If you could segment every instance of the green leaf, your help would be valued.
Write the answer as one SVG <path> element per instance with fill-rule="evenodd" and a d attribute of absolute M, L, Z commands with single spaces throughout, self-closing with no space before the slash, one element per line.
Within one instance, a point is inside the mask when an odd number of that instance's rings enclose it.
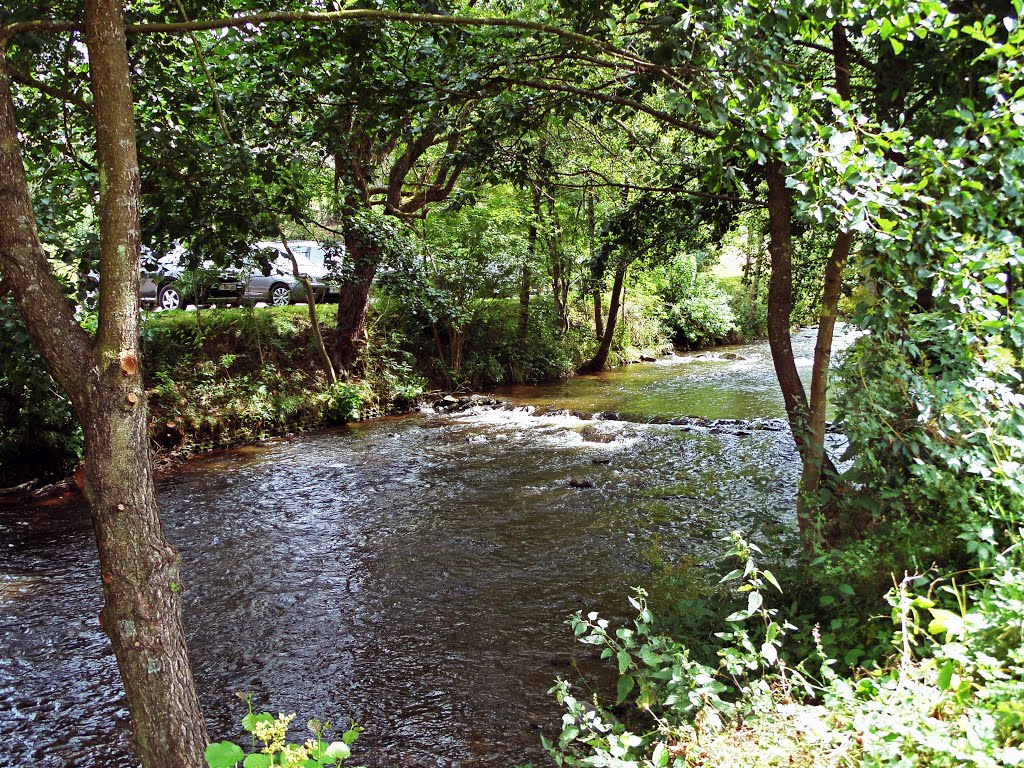
<path fill-rule="evenodd" d="M 773 573 L 767 570 L 766 570 L 761 573 L 765 579 L 781 593 L 783 591 L 779 583 Z"/>
<path fill-rule="evenodd" d="M 267 712 L 260 713 L 251 713 L 242 717 L 242 725 L 245 730 L 250 733 L 254 732 L 255 728 L 258 723 L 271 723 L 275 722 L 275 718 Z"/>
<path fill-rule="evenodd" d="M 211 768 L 232 768 L 244 758 L 244 752 L 238 745 L 225 741 L 208 744 L 204 754 L 207 764 Z"/>
<path fill-rule="evenodd" d="M 668 765 L 670 757 L 668 750 L 665 744 L 660 741 L 656 746 L 652 754 L 652 762 L 656 768 L 664 768 Z"/>
<path fill-rule="evenodd" d="M 624 676 L 620 677 L 617 686 L 617 695 L 616 704 L 621 704 L 633 689 L 635 685 L 634 677 L 627 675 Z"/>
<path fill-rule="evenodd" d="M 343 743 L 347 745 L 354 743 L 359 736 L 359 728 L 351 728 L 344 733 L 342 737 Z"/>
<path fill-rule="evenodd" d="M 934 617 L 927 627 L 930 634 L 939 634 L 943 632 L 955 636 L 963 636 L 965 627 L 962 617 L 955 613 L 944 609 L 932 608 L 931 611 Z"/>
<path fill-rule="evenodd" d="M 271 755 L 260 753 L 254 753 L 245 757 L 243 764 L 244 768 L 269 768 L 272 764 L 273 759 L 272 759 Z"/>
<path fill-rule="evenodd" d="M 751 592 L 748 597 L 748 605 L 747 609 L 748 613 L 752 614 L 759 610 L 763 603 L 763 598 L 760 592 Z"/>
<path fill-rule="evenodd" d="M 895 54 L 899 55 L 903 51 L 904 47 L 904 43 L 900 41 L 895 37 L 891 37 L 889 40 L 890 44 L 891 44 Z"/>
<path fill-rule="evenodd" d="M 949 690 L 951 686 L 952 677 L 956 668 L 956 662 L 951 659 L 946 661 L 940 670 L 938 677 L 937 683 L 940 690 Z"/>
<path fill-rule="evenodd" d="M 630 655 L 625 651 L 619 651 L 617 654 L 617 658 L 619 674 L 624 674 L 629 667 L 631 660 Z"/>
<path fill-rule="evenodd" d="M 720 579 L 720 583 L 739 578 L 744 574 L 740 569 L 734 569 Z"/>

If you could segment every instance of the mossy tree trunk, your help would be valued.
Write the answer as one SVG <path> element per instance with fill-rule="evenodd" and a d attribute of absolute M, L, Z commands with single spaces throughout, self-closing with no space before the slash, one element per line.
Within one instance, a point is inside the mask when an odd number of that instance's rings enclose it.
<path fill-rule="evenodd" d="M 88 0 L 85 7 L 84 41 L 88 49 L 100 180 L 100 266 L 102 277 L 97 335 L 91 340 L 78 325 L 53 276 L 35 227 L 30 193 L 19 146 L 10 81 L 4 66 L 0 66 L 0 269 L 33 338 L 69 398 L 82 425 L 85 439 L 84 486 L 96 534 L 104 598 L 101 625 L 110 639 L 124 685 L 138 753 L 145 768 L 201 768 L 207 736 L 190 669 L 182 623 L 179 558 L 162 531 L 150 461 L 146 403 L 138 351 L 139 315 L 139 250 L 140 191 L 129 70 L 121 6 L 114 0 Z"/>

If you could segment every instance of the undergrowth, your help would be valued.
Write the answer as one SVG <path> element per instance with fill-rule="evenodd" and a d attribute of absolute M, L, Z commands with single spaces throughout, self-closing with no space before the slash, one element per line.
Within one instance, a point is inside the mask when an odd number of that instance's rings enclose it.
<path fill-rule="evenodd" d="M 820 627 L 797 629 L 770 602 L 782 592 L 774 575 L 756 565 L 757 548 L 734 534 L 728 557 L 739 566 L 725 576 L 738 603 L 711 644 L 682 643 L 661 631 L 641 589 L 630 601 L 638 613 L 631 627 L 613 628 L 595 613 L 572 619 L 574 634 L 616 665 L 618 680 L 615 699 L 583 700 L 567 680 L 559 680 L 553 691 L 565 709 L 560 737 L 544 744 L 558 765 L 621 768 L 727 768 L 745 766 L 864 766 L 894 768 L 932 768 L 1018 766 L 1024 759 L 1024 574 L 1018 530 L 1004 549 L 989 548 L 990 559 L 975 572 L 955 578 L 908 575 L 896 581 L 885 597 L 890 627 L 889 653 L 848 673 L 837 673 L 837 661 L 823 650 Z M 808 654 L 792 654 L 791 644 L 805 634 L 813 650 Z"/>

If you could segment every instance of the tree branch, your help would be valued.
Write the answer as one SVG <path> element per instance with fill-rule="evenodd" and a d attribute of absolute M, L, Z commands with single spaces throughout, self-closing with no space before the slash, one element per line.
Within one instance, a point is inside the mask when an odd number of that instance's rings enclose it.
<path fill-rule="evenodd" d="M 539 22 L 532 22 L 500 17 L 460 17 L 437 14 L 415 13 L 370 9 L 351 9 L 335 12 L 270 12 L 184 22 L 157 22 L 129 24 L 125 27 L 129 34 L 150 34 L 154 33 L 183 34 L 200 31 L 284 23 L 336 23 L 352 21 L 382 21 L 455 27 L 506 28 L 538 32 L 552 35 L 588 48 L 599 50 L 635 64 L 650 67 L 658 66 L 629 51 L 608 44 L 586 35 Z M 0 50 L 5 50 L 15 35 L 32 32 L 40 33 L 81 30 L 81 22 L 62 20 L 35 20 L 10 24 L 0 29 Z"/>
<path fill-rule="evenodd" d="M 48 96 L 74 105 L 91 114 L 92 110 L 91 104 L 78 94 L 38 81 L 28 73 L 16 67 L 4 58 L 4 65 L 10 77 L 13 81 L 36 90 Z"/>
<path fill-rule="evenodd" d="M 568 93 L 588 97 L 606 103 L 625 106 L 647 114 L 659 120 L 683 129 L 703 138 L 714 139 L 716 134 L 696 124 L 681 119 L 669 113 L 659 110 L 637 101 L 623 97 L 600 93 L 583 88 L 555 83 L 549 83 L 511 78 L 496 78 L 495 82 L 502 82 L 535 89 Z"/>

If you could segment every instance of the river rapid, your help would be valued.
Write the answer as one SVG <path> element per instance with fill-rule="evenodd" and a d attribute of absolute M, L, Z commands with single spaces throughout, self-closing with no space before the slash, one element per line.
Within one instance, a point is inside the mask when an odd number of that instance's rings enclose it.
<path fill-rule="evenodd" d="M 346 724 L 353 719 L 365 728 L 351 763 L 376 768 L 407 766 L 508 766 L 546 763 L 538 733 L 557 733 L 560 713 L 548 691 L 557 675 L 577 680 L 593 655 L 575 641 L 565 620 L 576 611 L 596 610 L 614 620 L 631 616 L 626 598 L 635 584 L 662 592 L 667 573 L 696 590 L 709 580 L 724 536 L 738 528 L 782 558 L 796 549 L 794 495 L 799 469 L 765 343 L 664 359 L 549 386 L 510 388 L 497 393 L 510 407 L 474 407 L 455 413 L 426 412 L 282 439 L 197 460 L 158 487 L 167 534 L 182 553 L 189 651 L 212 737 L 241 740 L 239 691 L 254 691 L 256 707 Z M 135 766 L 117 666 L 97 620 L 102 601 L 88 512 L 76 504 L 0 508 L 0 766 Z M 814 332 L 802 330 L 794 340 L 801 370 L 809 375 Z"/>

